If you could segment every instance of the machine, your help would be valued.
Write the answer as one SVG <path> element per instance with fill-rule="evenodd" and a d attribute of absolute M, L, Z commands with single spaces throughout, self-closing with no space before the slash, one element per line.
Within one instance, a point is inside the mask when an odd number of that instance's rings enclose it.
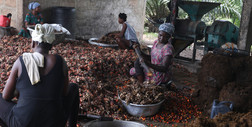
<path fill-rule="evenodd" d="M 206 2 L 187 1 L 175 0 L 170 0 L 171 4 L 170 5 L 174 7 L 170 7 L 169 7 L 172 13 L 170 17 L 171 17 L 170 22 L 174 24 L 175 28 L 175 33 L 174 38 L 173 45 L 175 49 L 175 57 L 179 57 L 179 54 L 186 48 L 193 43 L 193 47 L 192 62 L 196 61 L 195 60 L 196 52 L 197 47 L 199 47 L 199 45 L 204 45 L 204 53 L 206 53 L 210 50 L 212 50 L 215 48 L 219 48 L 219 47 L 227 42 L 231 42 L 236 44 L 238 39 L 239 30 L 235 25 L 228 21 L 214 21 L 213 25 L 208 26 L 202 21 L 201 20 L 202 16 L 211 10 L 220 5 L 220 3 Z M 183 9 L 189 16 L 189 18 L 185 19 L 180 19 L 174 18 L 178 14 L 174 14 L 178 12 L 177 10 L 178 8 L 179 7 Z"/>

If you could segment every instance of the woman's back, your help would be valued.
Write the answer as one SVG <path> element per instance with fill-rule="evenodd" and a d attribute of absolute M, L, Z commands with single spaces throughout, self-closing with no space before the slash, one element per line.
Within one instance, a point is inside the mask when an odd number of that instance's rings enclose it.
<path fill-rule="evenodd" d="M 125 36 L 125 39 L 136 42 L 138 42 L 138 40 L 136 34 L 136 33 L 133 27 L 126 22 L 125 23 L 127 26 L 124 36 Z"/>
<path fill-rule="evenodd" d="M 59 123 L 64 120 L 64 115 L 62 101 L 63 89 L 64 85 L 63 80 L 64 76 L 63 75 L 63 64 L 62 59 L 59 55 L 55 55 L 56 59 L 56 63 L 54 64 L 49 61 L 45 62 L 53 65 L 47 73 L 47 68 L 41 72 L 46 74 L 40 76 L 41 81 L 39 83 L 32 85 L 29 79 L 29 77 L 24 64 L 22 57 L 20 57 L 20 62 L 22 67 L 22 71 L 20 77 L 18 78 L 16 87 L 20 94 L 17 105 L 13 109 L 11 114 L 14 116 L 12 119 L 14 124 L 18 124 L 18 126 L 59 126 Z"/>
<path fill-rule="evenodd" d="M 14 63 L 9 77 L 6 83 L 2 93 L 0 93 L 0 118 L 7 126 L 12 127 L 64 127 L 67 121 L 69 127 L 76 127 L 79 105 L 79 90 L 78 85 L 73 83 L 69 84 L 68 78 L 68 74 L 67 65 L 63 58 L 57 55 L 53 55 L 49 54 L 49 52 L 55 39 L 54 29 L 51 25 L 47 24 L 41 25 L 42 24 L 37 24 L 32 34 L 31 53 L 25 53 L 20 57 Z M 15 93 L 15 88 L 19 92 L 19 96 L 17 104 L 11 101 L 14 97 L 18 97 Z"/>

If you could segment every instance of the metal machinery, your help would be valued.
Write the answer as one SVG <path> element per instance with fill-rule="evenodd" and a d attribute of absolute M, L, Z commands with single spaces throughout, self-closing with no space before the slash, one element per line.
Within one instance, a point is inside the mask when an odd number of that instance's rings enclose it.
<path fill-rule="evenodd" d="M 228 42 L 237 43 L 239 29 L 229 21 L 214 21 L 213 25 L 208 26 L 202 21 L 201 20 L 202 16 L 211 10 L 220 5 L 220 3 L 206 2 L 185 1 L 177 0 L 171 0 L 171 5 L 175 5 L 183 9 L 189 16 L 189 18 L 185 19 L 177 19 L 175 18 L 171 19 L 171 24 L 172 22 L 175 26 L 175 33 L 174 38 L 173 45 L 175 49 L 175 57 L 179 57 L 179 54 L 186 48 L 190 45 L 193 44 L 193 51 L 192 60 L 194 63 L 196 54 L 196 50 L 199 45 L 204 45 L 204 51 L 205 53 L 209 51 L 219 47 L 225 43 Z M 171 12 L 176 13 L 176 10 L 171 10 Z M 172 7 L 174 8 L 172 9 L 176 8 L 178 7 Z M 177 14 L 172 14 L 175 15 Z"/>

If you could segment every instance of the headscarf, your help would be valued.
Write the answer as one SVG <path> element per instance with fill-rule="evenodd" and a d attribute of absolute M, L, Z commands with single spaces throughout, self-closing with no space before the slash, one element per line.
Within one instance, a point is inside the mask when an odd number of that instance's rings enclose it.
<path fill-rule="evenodd" d="M 39 82 L 40 80 L 39 67 L 43 68 L 44 66 L 44 56 L 41 54 L 37 52 L 33 52 L 35 53 L 25 53 L 21 56 L 23 56 L 23 60 L 29 77 L 31 84 L 33 85 Z M 52 44 L 52 43 L 55 39 L 54 29 L 50 24 L 46 24 L 40 25 L 42 24 L 38 24 L 35 26 L 35 30 L 32 31 L 32 40 L 40 43 L 42 42 Z"/>
<path fill-rule="evenodd" d="M 50 24 L 46 24 L 40 25 L 42 24 L 38 24 L 35 26 L 35 30 L 32 33 L 32 40 L 35 41 L 39 42 L 40 43 L 42 42 L 52 44 L 55 39 L 54 29 Z"/>
<path fill-rule="evenodd" d="M 37 2 L 31 2 L 30 4 L 29 2 L 28 8 L 29 10 L 33 10 L 41 5 Z"/>
<path fill-rule="evenodd" d="M 169 23 L 164 23 L 159 26 L 159 31 L 163 31 L 171 35 L 173 35 L 175 29 L 173 25 Z"/>

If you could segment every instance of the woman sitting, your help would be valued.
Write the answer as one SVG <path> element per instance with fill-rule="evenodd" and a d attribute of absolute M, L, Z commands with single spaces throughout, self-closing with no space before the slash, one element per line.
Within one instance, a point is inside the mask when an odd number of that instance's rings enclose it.
<path fill-rule="evenodd" d="M 40 12 L 40 4 L 37 2 L 31 2 L 28 7 L 31 12 L 30 11 L 27 15 L 26 13 L 25 21 L 26 27 L 30 26 L 34 26 L 33 27 L 37 24 L 43 24 L 43 18 Z"/>
<path fill-rule="evenodd" d="M 133 44 L 138 43 L 138 41 L 135 30 L 134 29 L 130 24 L 126 22 L 127 20 L 127 15 L 124 13 L 120 13 L 119 15 L 118 22 L 123 25 L 122 28 L 121 32 L 119 34 L 116 39 L 116 40 L 118 44 L 121 49 L 132 49 Z"/>
<path fill-rule="evenodd" d="M 174 50 L 174 49 L 171 43 L 173 34 L 175 29 L 173 25 L 169 23 L 165 23 L 161 25 L 160 25 L 159 29 L 158 38 L 154 43 L 152 48 L 151 51 L 151 55 L 147 55 L 142 52 L 141 53 L 143 60 L 148 67 L 151 68 L 152 72 L 152 76 L 147 75 L 148 72 L 140 65 L 140 62 L 138 58 L 136 62 L 135 62 L 134 66 L 135 67 L 130 70 L 130 74 L 136 76 L 139 82 L 143 83 L 145 80 L 148 81 L 154 81 L 154 84 L 159 85 L 167 85 L 171 79 L 171 73 L 172 61 Z"/>
<path fill-rule="evenodd" d="M 40 4 L 37 2 L 33 2 L 29 3 L 28 9 L 32 12 L 27 13 L 25 19 L 25 26 L 22 26 L 25 28 L 21 29 L 21 30 L 19 34 L 21 36 L 25 37 L 30 38 L 30 34 L 27 30 L 27 27 L 33 27 L 31 28 L 35 27 L 36 24 L 43 24 L 44 22 L 43 23 L 43 18 L 40 12 Z"/>
<path fill-rule="evenodd" d="M 69 84 L 68 75 L 68 71 L 67 66 L 65 60 L 61 56 L 57 55 L 49 54 L 49 51 L 52 47 L 52 43 L 55 39 L 54 30 L 51 26 L 47 24 L 41 25 L 42 24 L 37 24 L 32 34 L 31 53 L 25 53 L 16 60 L 12 68 L 11 72 L 4 89 L 2 94 L 0 92 L 0 118 L 7 126 L 12 127 L 64 127 L 68 118 L 68 123 L 70 127 L 75 127 L 76 125 L 79 106 L 79 94 L 78 85 L 74 84 Z M 11 101 L 15 96 L 18 97 L 17 103 Z M 19 93 L 16 96 L 15 93 Z"/>

